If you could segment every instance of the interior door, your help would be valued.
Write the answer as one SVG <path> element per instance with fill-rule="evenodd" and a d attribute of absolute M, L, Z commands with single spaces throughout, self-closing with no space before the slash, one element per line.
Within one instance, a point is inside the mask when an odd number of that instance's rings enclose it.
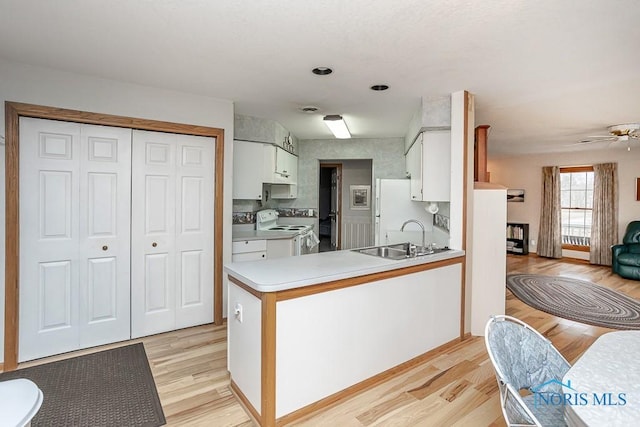
<path fill-rule="evenodd" d="M 331 174 L 331 209 L 329 214 L 331 222 L 331 250 L 339 250 L 340 210 L 340 172 L 339 168 L 333 168 Z"/>
<path fill-rule="evenodd" d="M 132 224 L 132 334 L 133 338 L 213 321 L 213 150 L 214 144 L 211 138 L 142 131 L 133 131 Z"/>
<path fill-rule="evenodd" d="M 129 334 L 129 278 L 130 150 L 131 134 L 129 129 L 114 128 L 29 118 L 20 118 L 20 207 L 19 362 L 128 338 Z"/>

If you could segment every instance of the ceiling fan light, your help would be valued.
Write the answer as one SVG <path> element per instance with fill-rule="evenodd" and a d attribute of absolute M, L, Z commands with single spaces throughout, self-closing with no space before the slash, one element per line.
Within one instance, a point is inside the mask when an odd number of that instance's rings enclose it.
<path fill-rule="evenodd" d="M 323 120 L 325 124 L 337 139 L 348 139 L 352 137 L 347 126 L 344 120 L 341 115 L 326 115 Z"/>

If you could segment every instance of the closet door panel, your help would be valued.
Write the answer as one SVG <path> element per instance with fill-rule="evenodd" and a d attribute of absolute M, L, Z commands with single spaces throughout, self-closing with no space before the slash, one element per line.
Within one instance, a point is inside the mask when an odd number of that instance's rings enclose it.
<path fill-rule="evenodd" d="M 132 337 L 135 338 L 175 329 L 175 271 L 175 229 L 176 145 L 172 134 L 135 130 L 133 134 L 132 177 L 132 235 L 131 316 Z"/>
<path fill-rule="evenodd" d="M 81 124 L 79 217 L 80 227 L 80 276 L 82 281 L 80 289 L 81 315 L 80 347 L 82 348 L 130 339 L 130 270 L 131 130 L 121 128 Z"/>
<path fill-rule="evenodd" d="M 181 153 L 180 160 L 177 164 L 177 190 L 176 201 L 178 208 L 176 212 L 177 233 L 176 238 L 176 248 L 178 256 L 176 283 L 178 288 L 176 316 L 176 327 L 180 328 L 213 322 L 213 210 L 214 142 L 212 138 L 178 135 L 178 152 Z"/>
<path fill-rule="evenodd" d="M 24 361 L 78 349 L 79 319 L 79 224 L 77 215 L 78 209 L 80 128 L 78 124 L 29 118 L 20 118 L 20 198 L 19 335 L 18 361 Z"/>

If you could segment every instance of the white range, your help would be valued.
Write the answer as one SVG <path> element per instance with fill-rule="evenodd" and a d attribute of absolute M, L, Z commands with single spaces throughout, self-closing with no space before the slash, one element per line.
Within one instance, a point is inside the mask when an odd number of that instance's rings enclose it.
<path fill-rule="evenodd" d="M 269 231 L 278 232 L 288 232 L 295 234 L 294 243 L 293 256 L 302 255 L 311 253 L 313 248 L 317 245 L 318 240 L 312 229 L 313 225 L 304 225 L 282 224 L 278 222 L 278 212 L 273 209 L 265 209 L 256 213 L 256 230 L 264 233 Z"/>

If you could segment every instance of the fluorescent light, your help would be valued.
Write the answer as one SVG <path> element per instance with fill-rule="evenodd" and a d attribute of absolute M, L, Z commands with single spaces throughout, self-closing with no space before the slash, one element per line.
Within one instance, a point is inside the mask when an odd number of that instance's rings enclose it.
<path fill-rule="evenodd" d="M 343 119 L 341 115 L 328 115 L 324 117 L 324 122 L 334 135 L 336 138 L 343 139 L 347 139 L 352 137 L 347 126 Z"/>

